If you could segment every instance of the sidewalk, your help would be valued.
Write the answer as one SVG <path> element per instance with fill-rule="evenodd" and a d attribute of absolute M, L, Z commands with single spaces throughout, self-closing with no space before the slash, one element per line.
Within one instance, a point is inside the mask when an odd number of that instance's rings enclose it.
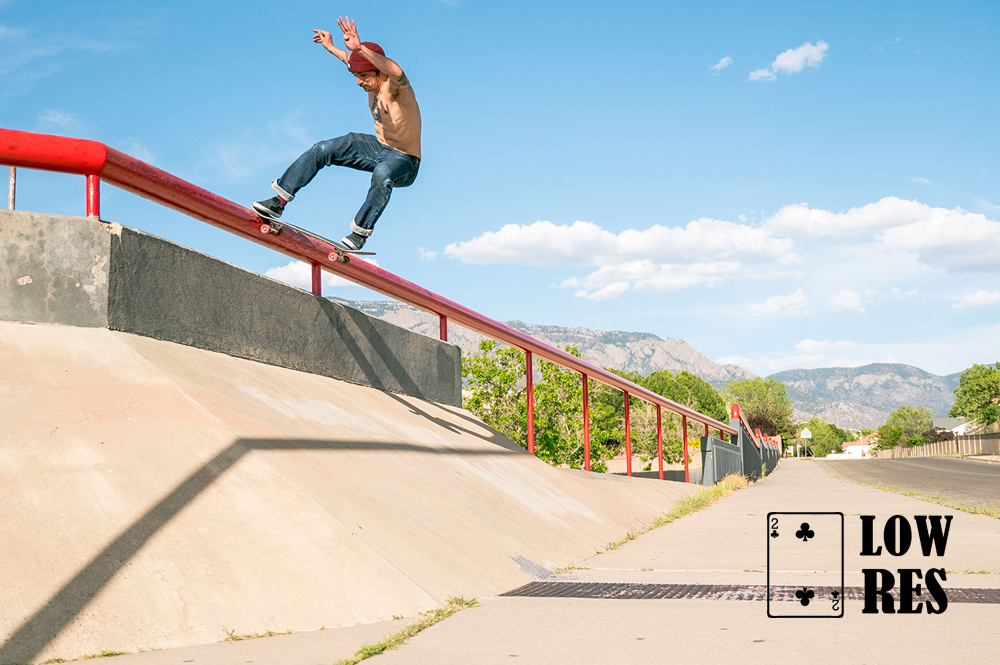
<path fill-rule="evenodd" d="M 844 619 L 767 619 L 766 602 L 711 600 L 627 600 L 501 597 L 483 599 L 480 607 L 464 611 L 414 637 L 403 646 L 374 660 L 379 665 L 419 663 L 534 663 L 772 663 L 808 660 L 810 664 L 887 662 L 898 659 L 910 663 L 996 662 L 1000 655 L 1000 605 L 951 603 L 944 614 L 862 615 L 862 601 L 847 601 Z M 846 586 L 863 585 L 861 568 L 945 568 L 949 571 L 989 571 L 993 574 L 949 574 L 945 588 L 1000 588 L 1000 522 L 992 518 L 957 512 L 938 505 L 837 480 L 812 461 L 784 460 L 771 476 L 706 509 L 647 534 L 629 544 L 576 565 L 589 567 L 558 578 L 575 581 L 698 584 L 765 584 L 767 513 L 773 511 L 844 512 Z M 877 526 L 893 515 L 954 515 L 945 556 L 924 558 L 916 544 L 905 557 L 860 557 L 860 514 L 875 514 Z"/>
<path fill-rule="evenodd" d="M 807 660 L 810 665 L 901 661 L 916 663 L 996 662 L 1000 654 L 1000 605 L 951 602 L 943 614 L 863 615 L 861 600 L 847 600 L 843 619 L 768 619 L 764 601 L 728 600 L 622 600 L 567 598 L 490 597 L 417 635 L 399 648 L 367 661 L 374 665 L 476 663 L 730 663 L 774 663 Z M 945 588 L 1000 588 L 1000 520 L 953 511 L 938 505 L 837 480 L 814 461 L 786 460 L 767 478 L 707 508 L 647 534 L 617 549 L 574 564 L 583 568 L 552 579 L 580 582 L 765 585 L 766 581 L 766 514 L 773 511 L 844 512 L 846 586 L 862 586 L 861 568 L 947 568 Z M 167 651 L 115 658 L 116 665 L 157 665 L 169 663 L 330 663 L 346 655 L 347 643 L 331 650 L 334 631 L 329 635 L 305 634 L 202 647 L 178 652 Z M 876 543 L 881 543 L 881 526 L 891 515 L 953 515 L 945 556 L 923 558 L 916 541 L 906 556 L 860 557 L 860 514 L 876 514 Z M 363 628 L 373 634 L 389 632 L 380 625 Z M 297 639 L 295 652 L 283 648 Z"/>

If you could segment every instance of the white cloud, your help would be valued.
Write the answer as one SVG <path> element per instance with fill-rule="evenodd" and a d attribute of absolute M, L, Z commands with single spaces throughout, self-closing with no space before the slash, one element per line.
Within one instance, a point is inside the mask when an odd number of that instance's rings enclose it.
<path fill-rule="evenodd" d="M 777 295 L 771 297 L 761 303 L 747 305 L 747 311 L 753 316 L 792 316 L 802 314 L 802 310 L 809 302 L 808 298 L 803 292 L 801 288 L 792 293 L 784 296 Z"/>
<path fill-rule="evenodd" d="M 215 168 L 221 167 L 225 174 L 234 180 L 238 180 L 276 165 L 285 165 L 302 153 L 303 149 L 311 145 L 308 133 L 299 122 L 302 111 L 292 111 L 275 122 L 269 123 L 266 131 L 259 127 L 245 128 L 240 136 L 216 144 L 213 154 L 209 155 L 209 160 Z"/>
<path fill-rule="evenodd" d="M 778 55 L 771 66 L 774 71 L 789 74 L 801 72 L 806 67 L 818 67 L 824 58 L 829 46 L 825 41 L 819 41 L 814 45 L 807 42 L 795 49 L 789 49 Z"/>
<path fill-rule="evenodd" d="M 882 291 L 840 293 L 826 302 L 837 311 L 864 313 L 861 300 L 911 297 L 917 290 L 887 292 L 890 286 L 917 277 L 931 277 L 935 271 L 966 272 L 1000 271 L 1000 223 L 962 209 L 934 208 L 918 201 L 889 197 L 841 212 L 812 208 L 806 203 L 784 206 L 759 224 L 703 218 L 672 227 L 655 224 L 644 229 L 629 229 L 615 233 L 585 220 L 559 225 L 545 220 L 523 225 L 510 224 L 468 240 L 447 244 L 442 253 L 467 264 L 499 264 L 540 267 L 578 267 L 590 269 L 558 286 L 575 289 L 579 298 L 610 298 L 629 291 L 674 291 L 695 286 L 715 287 L 735 278 L 746 280 L 804 278 L 819 269 L 848 270 L 860 280 L 878 280 Z M 795 252 L 797 241 L 807 252 Z M 845 238 L 838 242 L 828 242 L 828 237 Z M 781 269 L 794 264 L 795 270 Z"/>
<path fill-rule="evenodd" d="M 110 44 L 63 34 L 54 34 L 47 31 L 39 35 L 26 28 L 9 27 L 0 23 L 0 78 L 3 82 L 0 86 L 0 98 L 27 93 L 36 81 L 51 75 L 63 68 L 64 62 L 79 60 L 79 56 L 60 58 L 65 54 L 72 52 L 98 52 L 115 50 L 121 47 Z"/>
<path fill-rule="evenodd" d="M 832 349 L 851 348 L 859 346 L 857 342 L 844 340 L 840 341 L 832 341 L 827 340 L 821 341 L 807 339 L 801 341 L 794 346 L 795 350 L 805 354 L 818 354 Z"/>
<path fill-rule="evenodd" d="M 861 343 L 849 342 L 820 342 L 805 340 L 794 346 L 794 351 L 763 354 L 755 358 L 739 356 L 718 357 L 715 362 L 737 364 L 763 376 L 788 369 L 830 367 L 854 367 L 877 362 L 900 363 L 914 365 L 933 373 L 944 375 L 960 371 L 976 363 L 994 363 L 997 358 L 996 339 L 1000 338 L 1000 324 L 955 330 L 944 337 L 916 342 Z"/>
<path fill-rule="evenodd" d="M 39 126 L 54 124 L 65 130 L 70 130 L 81 127 L 81 124 L 78 117 L 74 114 L 53 109 L 47 109 L 39 118 Z"/>
<path fill-rule="evenodd" d="M 915 177 L 917 178 L 913 178 L 913 182 L 921 184 L 929 185 L 933 185 L 937 184 L 925 178 L 921 177 Z"/>
<path fill-rule="evenodd" d="M 734 276 L 753 274 L 750 266 L 775 261 L 791 251 L 794 241 L 778 238 L 757 227 L 725 221 L 703 218 L 678 227 L 655 225 L 643 230 L 628 229 L 616 234 L 589 222 L 577 221 L 570 225 L 557 225 L 545 220 L 528 225 L 506 225 L 496 232 L 490 231 L 468 241 L 448 244 L 443 253 L 464 263 L 483 265 L 497 263 L 540 267 L 576 266 L 597 268 L 583 278 L 573 278 L 561 285 L 582 289 L 578 297 L 597 298 L 614 297 L 624 292 L 623 283 L 638 291 L 671 291 L 701 284 L 715 286 Z"/>
<path fill-rule="evenodd" d="M 754 70 L 749 73 L 749 81 L 772 81 L 776 80 L 775 74 L 767 68 Z"/>
<path fill-rule="evenodd" d="M 1000 291 L 992 291 L 981 290 L 968 294 L 962 296 L 958 303 L 952 306 L 956 309 L 967 309 L 1000 304 Z"/>
<path fill-rule="evenodd" d="M 435 262 L 438 255 L 437 251 L 430 250 L 422 246 L 418 248 L 420 259 Z"/>
<path fill-rule="evenodd" d="M 732 64 L 733 60 L 730 56 L 725 56 L 716 64 L 709 68 L 717 73 Z"/>
<path fill-rule="evenodd" d="M 311 291 L 312 285 L 312 272 L 309 264 L 297 260 L 293 260 L 286 265 L 270 268 L 265 272 L 266 276 L 304 290 Z M 331 289 L 338 289 L 357 286 L 355 283 L 325 271 L 323 271 L 321 281 L 324 291 Z M 351 260 L 364 260 L 374 265 L 378 265 L 376 260 L 370 257 L 358 256 Z"/>
<path fill-rule="evenodd" d="M 753 81 L 764 80 L 773 81 L 779 73 L 787 75 L 799 73 L 806 67 L 818 67 L 824 58 L 829 47 L 827 43 L 820 40 L 815 45 L 807 42 L 795 49 L 789 49 L 779 54 L 771 64 L 769 68 L 760 69 L 750 72 L 749 80 Z"/>
<path fill-rule="evenodd" d="M 848 290 L 843 290 L 835 295 L 828 298 L 826 302 L 830 308 L 835 311 L 841 311 L 851 313 L 857 313 L 861 314 L 865 313 L 865 309 L 861 305 L 861 298 L 859 292 Z"/>
<path fill-rule="evenodd" d="M 603 300 L 617 297 L 629 289 L 629 282 L 625 281 L 619 281 L 604 286 L 592 292 L 588 292 L 582 289 L 577 291 L 573 296 L 585 298 L 591 300 Z"/>
<path fill-rule="evenodd" d="M 971 213 L 961 208 L 935 208 L 919 202 L 891 197 L 886 197 L 877 202 L 838 213 L 809 207 L 806 203 L 785 206 L 764 222 L 762 228 L 778 236 L 805 237 L 837 236 L 844 237 L 882 231 L 876 239 L 882 251 L 916 252 L 923 263 L 932 267 L 957 272 L 1000 272 L 1000 222 L 994 221 L 979 213 Z"/>

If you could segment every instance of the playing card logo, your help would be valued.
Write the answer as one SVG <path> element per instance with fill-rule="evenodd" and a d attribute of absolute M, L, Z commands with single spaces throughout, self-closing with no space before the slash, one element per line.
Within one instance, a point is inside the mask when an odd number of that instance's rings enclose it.
<path fill-rule="evenodd" d="M 796 533 L 796 538 L 799 538 L 803 540 L 803 542 L 808 542 L 809 539 L 815 537 L 814 531 L 810 529 L 808 523 L 802 523 L 800 529 Z"/>
<path fill-rule="evenodd" d="M 812 598 L 814 598 L 815 592 L 805 587 L 802 588 L 802 589 L 795 592 L 796 597 L 803 606 L 808 606 Z"/>

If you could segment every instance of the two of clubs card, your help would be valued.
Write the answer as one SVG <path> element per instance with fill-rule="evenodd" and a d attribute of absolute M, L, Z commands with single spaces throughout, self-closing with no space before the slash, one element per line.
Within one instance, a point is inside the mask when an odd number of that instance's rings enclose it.
<path fill-rule="evenodd" d="M 844 614 L 844 519 L 843 513 L 770 512 L 767 516 L 767 609 L 768 617 L 811 618 L 841 618 Z"/>

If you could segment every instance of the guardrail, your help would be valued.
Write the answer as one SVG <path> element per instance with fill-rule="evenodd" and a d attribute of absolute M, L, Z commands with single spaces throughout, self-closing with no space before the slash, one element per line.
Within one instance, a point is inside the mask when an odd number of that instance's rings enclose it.
<path fill-rule="evenodd" d="M 688 419 L 704 424 L 706 437 L 712 429 L 736 437 L 738 429 L 666 398 L 557 348 L 544 343 L 369 263 L 356 260 L 341 262 L 329 244 L 285 226 L 278 235 L 272 234 L 251 210 L 190 183 L 100 142 L 5 129 L 0 129 L 0 164 L 11 166 L 10 208 L 14 203 L 14 168 L 19 167 L 81 175 L 86 177 L 86 216 L 100 218 L 100 185 L 102 181 L 307 263 L 312 266 L 312 292 L 321 297 L 321 271 L 329 272 L 438 316 L 440 320 L 440 338 L 447 342 L 447 323 L 449 319 L 466 328 L 525 351 L 528 410 L 528 449 L 534 455 L 533 391 L 532 372 L 534 355 L 580 373 L 583 381 L 584 469 L 590 471 L 589 408 L 588 378 L 624 391 L 626 408 L 631 395 L 657 406 L 659 477 L 663 479 L 661 408 L 682 417 L 685 481 L 689 483 Z M 627 474 L 631 476 L 630 422 L 626 416 L 626 442 Z"/>

